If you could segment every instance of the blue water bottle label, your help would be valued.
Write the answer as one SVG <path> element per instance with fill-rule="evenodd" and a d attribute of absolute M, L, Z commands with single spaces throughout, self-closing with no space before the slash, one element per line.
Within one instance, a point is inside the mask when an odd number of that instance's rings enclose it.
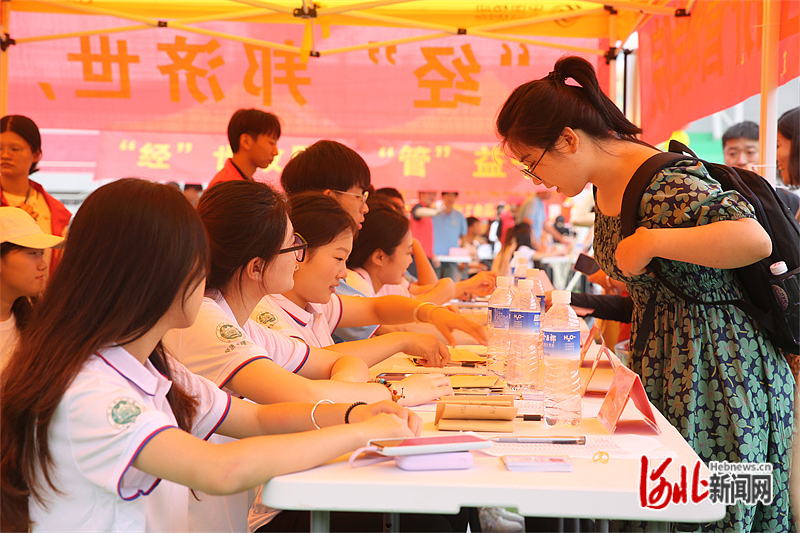
<path fill-rule="evenodd" d="M 489 325 L 494 329 L 509 330 L 510 308 L 503 308 L 489 307 Z"/>
<path fill-rule="evenodd" d="M 580 354 L 580 336 L 579 331 L 545 331 L 543 334 L 543 349 L 545 357 L 566 358 L 577 358 Z"/>
<path fill-rule="evenodd" d="M 546 308 L 545 305 L 545 301 L 546 299 L 545 294 L 542 294 L 537 296 L 539 303 L 540 310 L 544 313 Z"/>
<path fill-rule="evenodd" d="M 532 311 L 523 311 L 513 310 L 510 315 L 510 329 L 518 333 L 527 334 L 538 334 L 540 330 L 540 313 Z"/>

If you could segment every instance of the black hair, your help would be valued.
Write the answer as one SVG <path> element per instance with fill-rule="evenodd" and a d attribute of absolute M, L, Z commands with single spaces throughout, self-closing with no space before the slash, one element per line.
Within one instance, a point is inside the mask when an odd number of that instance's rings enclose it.
<path fill-rule="evenodd" d="M 404 198 L 401 192 L 395 188 L 391 187 L 383 187 L 375 191 L 374 196 L 381 196 L 399 199 L 404 202 Z"/>
<path fill-rule="evenodd" d="M 322 191 L 329 189 L 336 191 L 346 191 L 355 186 L 367 191 L 371 183 L 370 171 L 364 159 L 352 149 L 338 142 L 329 140 L 321 140 L 294 154 L 285 166 L 281 175 L 281 184 L 287 195 L 291 195 L 310 190 Z"/>
<path fill-rule="evenodd" d="M 15 133 L 24 139 L 28 144 L 34 155 L 41 152 L 41 136 L 38 128 L 34 121 L 25 116 L 19 115 L 8 115 L 0 118 L 0 133 L 8 131 Z M 29 169 L 29 175 L 38 171 L 37 162 L 34 162 Z"/>
<path fill-rule="evenodd" d="M 196 208 L 208 235 L 210 255 L 210 267 L 206 285 L 207 289 L 223 290 L 236 275 L 241 283 L 244 268 L 253 258 L 261 258 L 267 265 L 276 257 L 286 237 L 288 222 L 288 209 L 285 199 L 266 183 L 246 180 L 237 180 L 219 183 L 210 188 L 201 196 Z"/>
<path fill-rule="evenodd" d="M 11 310 L 12 314 L 15 318 L 16 328 L 21 332 L 25 329 L 32 313 L 33 307 L 36 303 L 37 297 L 20 296 L 13 302 Z M 4 257 L 9 253 L 15 251 L 29 250 L 29 248 L 8 242 L 0 243 L 0 258 Z"/>
<path fill-rule="evenodd" d="M 369 209 L 358 235 L 354 241 L 353 250 L 347 262 L 349 268 L 363 267 L 375 251 L 379 249 L 388 255 L 392 255 L 409 230 L 409 219 L 402 214 L 390 203 L 384 200 L 369 198 L 368 203 Z"/>
<path fill-rule="evenodd" d="M 308 191 L 290 197 L 291 214 L 290 218 L 296 232 L 303 236 L 308 244 L 308 255 L 313 255 L 317 248 L 333 242 L 340 234 L 349 230 L 354 237 L 358 234 L 358 227 L 354 220 L 334 198 L 317 191 Z"/>
<path fill-rule="evenodd" d="M 274 114 L 262 111 L 258 109 L 239 109 L 232 116 L 229 122 L 227 130 L 228 139 L 233 153 L 239 152 L 240 146 L 240 136 L 243 134 L 248 134 L 255 140 L 260 135 L 270 135 L 274 136 L 276 140 L 280 138 L 281 132 L 280 120 Z"/>
<path fill-rule="evenodd" d="M 200 184 L 188 183 L 184 185 L 184 191 L 190 190 L 194 190 L 198 192 L 202 192 L 204 187 Z"/>
<path fill-rule="evenodd" d="M 597 140 L 615 138 L 637 141 L 636 136 L 642 130 L 629 121 L 620 110 L 600 89 L 595 70 L 589 62 L 577 56 L 566 56 L 557 61 L 552 72 L 546 77 L 523 84 L 515 89 L 501 108 L 496 121 L 497 132 L 505 145 L 513 149 L 516 144 L 547 149 L 557 141 L 565 127 L 583 131 L 592 138 Z M 569 85 L 564 82 L 571 77 L 579 86 Z"/>
<path fill-rule="evenodd" d="M 755 141 L 759 141 L 759 126 L 755 122 L 749 121 L 745 121 L 738 123 L 731 126 L 725 131 L 722 137 L 723 148 L 727 142 L 737 139 L 746 139 Z"/>
<path fill-rule="evenodd" d="M 788 176 L 788 184 L 794 187 L 800 186 L 800 106 L 786 112 L 779 118 L 777 126 L 778 132 L 791 143 L 789 158 L 789 162 L 787 170 Z"/>

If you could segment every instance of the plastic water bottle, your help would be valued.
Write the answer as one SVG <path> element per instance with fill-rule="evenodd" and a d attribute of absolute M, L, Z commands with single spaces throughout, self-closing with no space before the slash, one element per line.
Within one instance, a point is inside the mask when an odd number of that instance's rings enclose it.
<path fill-rule="evenodd" d="M 538 299 L 539 305 L 542 315 L 546 312 L 546 307 L 545 298 L 546 300 L 545 290 L 540 278 L 538 268 L 529 268 L 526 272 L 526 279 L 530 279 L 534 281 L 533 292 Z"/>
<path fill-rule="evenodd" d="M 488 334 L 487 365 L 489 370 L 499 376 L 505 376 L 506 367 L 509 349 L 509 329 L 510 309 L 513 298 L 511 287 L 511 278 L 504 276 L 498 276 L 496 282 L 496 288 L 488 302 Z"/>
<path fill-rule="evenodd" d="M 571 292 L 554 290 L 552 296 L 553 305 L 546 314 L 542 324 L 543 344 L 543 358 L 545 366 L 544 388 L 545 410 L 545 423 L 550 426 L 574 426 L 580 423 L 581 415 L 580 380 L 579 371 L 580 345 L 580 325 L 578 317 L 570 306 Z"/>
<path fill-rule="evenodd" d="M 511 309 L 509 330 L 510 338 L 510 347 L 506 375 L 507 384 L 511 390 L 520 393 L 525 397 L 529 397 L 536 393 L 541 356 L 540 308 L 536 297 L 533 292 L 533 280 L 525 279 L 520 281 L 519 289 Z"/>
<path fill-rule="evenodd" d="M 528 263 L 527 257 L 519 255 L 513 259 L 512 263 L 513 273 L 514 287 L 519 288 L 519 281 L 525 279 L 527 271 Z"/>

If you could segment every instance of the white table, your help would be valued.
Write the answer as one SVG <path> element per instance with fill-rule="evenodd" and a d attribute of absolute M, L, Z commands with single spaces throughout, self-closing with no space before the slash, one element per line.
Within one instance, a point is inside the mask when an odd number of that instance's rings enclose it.
<path fill-rule="evenodd" d="M 327 531 L 329 511 L 456 514 L 463 507 L 499 506 L 516 508 L 524 516 L 694 522 L 716 521 L 724 516 L 725 506 L 712 504 L 708 498 L 699 504 L 669 505 L 663 510 L 642 509 L 639 498 L 640 464 L 639 459 L 613 459 L 605 464 L 588 459 L 572 458 L 573 473 L 510 472 L 506 470 L 498 458 L 474 451 L 475 464 L 470 470 L 405 472 L 390 462 L 350 469 L 345 457 L 331 463 L 303 472 L 277 477 L 265 484 L 262 499 L 267 506 L 283 509 L 312 511 L 312 531 Z M 690 474 L 699 458 L 680 435 L 659 412 L 655 413 L 662 434 L 657 437 L 660 444 L 674 452 L 676 458 L 665 473 L 670 482 L 679 481 L 680 465 L 686 465 Z M 596 418 L 585 418 L 576 428 L 549 428 L 542 422 L 515 421 L 515 433 L 526 435 L 608 435 Z M 636 412 L 628 406 L 617 434 L 633 433 L 650 434 Z M 423 434 L 437 434 L 432 422 L 433 412 L 420 412 L 425 422 Z M 703 465 L 701 479 L 708 479 L 708 470 Z M 587 404 L 602 400 L 595 398 L 586 400 Z M 610 376 L 595 376 L 606 382 Z"/>

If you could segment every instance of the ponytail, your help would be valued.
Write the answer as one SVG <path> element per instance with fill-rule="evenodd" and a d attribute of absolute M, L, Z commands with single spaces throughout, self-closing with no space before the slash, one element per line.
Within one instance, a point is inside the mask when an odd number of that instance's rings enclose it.
<path fill-rule="evenodd" d="M 574 56 L 566 56 L 557 61 L 552 72 L 543 78 L 526 83 L 514 90 L 500 110 L 496 123 L 497 131 L 505 145 L 522 145 L 548 148 L 554 144 L 565 127 L 583 131 L 596 140 L 612 138 L 635 140 L 641 129 L 629 121 L 614 103 L 601 91 L 594 68 L 586 59 Z M 566 80 L 571 78 L 580 86 L 566 85 Z"/>

